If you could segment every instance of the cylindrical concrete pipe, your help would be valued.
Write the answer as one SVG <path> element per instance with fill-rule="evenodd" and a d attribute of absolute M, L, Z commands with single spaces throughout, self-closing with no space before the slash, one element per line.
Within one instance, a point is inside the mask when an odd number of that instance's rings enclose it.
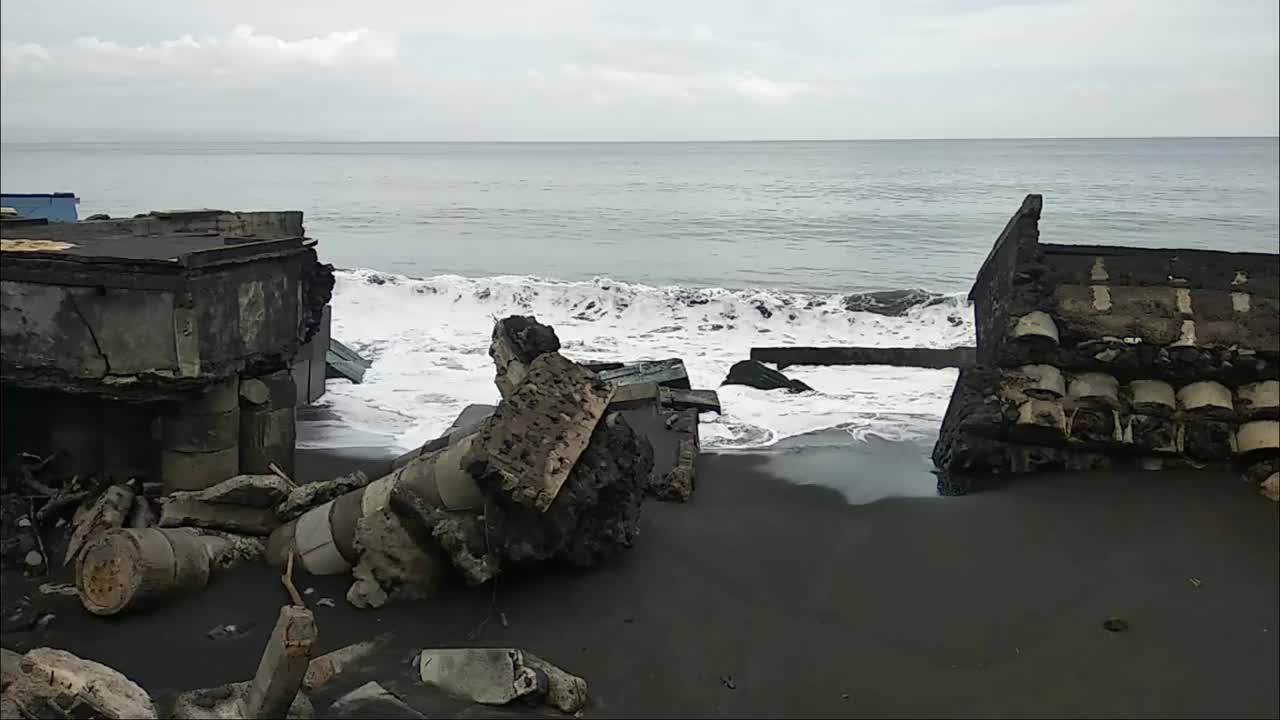
<path fill-rule="evenodd" d="M 245 378 L 240 381 L 240 433 L 239 437 L 240 459 L 240 472 L 250 474 L 269 474 L 273 463 L 291 477 L 294 472 L 296 437 L 296 413 L 297 389 L 291 373 L 286 370 L 254 378 Z"/>
<path fill-rule="evenodd" d="M 1134 380 L 1129 385 L 1129 389 L 1132 405 L 1137 409 L 1148 411 L 1162 408 L 1172 411 L 1176 409 L 1177 405 L 1176 393 L 1170 384 L 1159 380 Z"/>
<path fill-rule="evenodd" d="M 1268 450 L 1275 451 L 1280 450 L 1280 421 L 1272 420 L 1257 420 L 1242 424 L 1238 429 L 1236 435 L 1236 453 L 1245 454 Z"/>
<path fill-rule="evenodd" d="M 451 511 L 478 509 L 483 506 L 484 498 L 474 480 L 462 467 L 462 461 L 475 436 L 469 435 L 443 450 L 416 458 L 397 470 L 367 485 L 310 510 L 273 532 L 268 545 L 268 556 L 273 565 L 285 562 L 290 551 L 298 552 L 304 570 L 311 574 L 328 575 L 349 572 L 359 559 L 355 545 L 356 523 L 361 519 L 388 508 L 392 491 L 399 482 L 412 486 L 431 503 Z"/>
<path fill-rule="evenodd" d="M 239 474 L 239 404 L 238 381 L 233 379 L 207 387 L 202 394 L 179 404 L 161 417 L 161 479 L 167 492 L 201 490 Z"/>
<path fill-rule="evenodd" d="M 1014 383 L 1026 397 L 1049 400 L 1062 398 L 1066 393 L 1066 389 L 1064 379 L 1060 370 L 1053 365 L 1026 365 L 1019 368 L 1016 375 L 1013 379 Z"/>
<path fill-rule="evenodd" d="M 1073 400 L 1100 402 L 1112 407 L 1119 404 L 1119 383 L 1115 377 L 1104 373 L 1083 373 L 1072 377 L 1068 390 L 1068 394 Z"/>
<path fill-rule="evenodd" d="M 76 586 L 83 605 L 90 612 L 99 615 L 110 615 L 159 603 L 204 588 L 209 579 L 211 559 L 207 545 L 199 535 L 185 530 L 152 528 L 140 529 L 117 528 L 99 534 L 91 541 L 80 555 L 76 570 Z"/>
<path fill-rule="evenodd" d="M 1190 412 L 1214 410 L 1216 409 L 1234 411 L 1234 404 L 1232 395 L 1230 390 L 1220 383 L 1213 381 L 1200 381 L 1185 386 L 1178 391 L 1177 396 L 1178 401 L 1183 410 Z"/>
<path fill-rule="evenodd" d="M 1280 381 L 1274 380 L 1269 380 L 1241 386 L 1238 390 L 1237 397 L 1237 409 L 1245 419 L 1280 419 Z"/>
<path fill-rule="evenodd" d="M 1043 338 L 1051 342 L 1055 346 L 1059 346 L 1060 340 L 1057 325 L 1047 312 L 1036 310 L 1021 316 L 1016 320 L 1012 334 L 1015 339 L 1036 338 Z"/>

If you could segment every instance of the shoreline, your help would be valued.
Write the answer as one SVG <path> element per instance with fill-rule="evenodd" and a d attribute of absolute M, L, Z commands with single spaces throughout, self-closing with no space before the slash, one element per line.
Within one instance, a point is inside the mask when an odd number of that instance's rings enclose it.
<path fill-rule="evenodd" d="M 1205 473 L 1072 473 L 1027 477 L 998 490 L 956 498 L 889 498 L 856 506 L 834 489 L 806 483 L 822 450 L 810 448 L 783 453 L 705 453 L 698 458 L 698 486 L 689 504 L 645 502 L 637 545 L 617 560 L 586 573 L 504 574 L 495 587 L 450 588 L 432 600 L 360 612 L 345 603 L 346 577 L 296 578 L 316 613 L 321 653 L 392 630 L 396 641 L 359 671 L 317 694 L 319 708 L 332 695 L 374 678 L 432 717 L 511 717 L 510 709 L 470 709 L 432 695 L 413 679 L 409 651 L 432 646 L 513 646 L 525 648 L 587 679 L 593 700 L 587 716 L 632 717 L 686 713 L 696 716 L 1000 715 L 1275 716 L 1280 710 L 1276 692 L 1280 549 L 1276 508 L 1235 477 Z M 176 691 L 249 678 L 285 593 L 274 570 L 253 564 L 216 577 L 205 592 L 148 612 L 107 619 L 87 615 L 74 597 L 33 595 L 57 617 L 44 632 L 4 633 L 4 647 L 55 646 L 116 667 L 163 701 Z M 375 478 L 392 460 L 362 452 L 299 450 L 297 478 L 309 482 L 361 468 Z M 846 471 L 871 478 L 904 477 L 902 461 L 872 448 L 844 454 Z M 250 626 L 247 637 L 214 641 L 204 634 L 224 622 Z M 5 577 L 6 603 L 39 583 Z M 1109 617 L 1125 618 L 1130 630 L 1111 634 L 1100 626 Z M 314 607 L 321 597 L 333 598 L 336 607 Z"/>

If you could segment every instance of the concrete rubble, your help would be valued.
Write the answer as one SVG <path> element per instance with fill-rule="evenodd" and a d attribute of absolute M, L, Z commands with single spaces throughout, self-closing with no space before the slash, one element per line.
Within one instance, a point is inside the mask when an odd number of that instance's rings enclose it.
<path fill-rule="evenodd" d="M 11 650 L 2 650 L 3 660 L 0 675 L 0 716 L 7 718 L 81 718 L 90 717 L 118 720 L 157 718 L 158 714 L 149 694 L 135 683 L 115 670 L 99 663 L 81 658 L 62 650 L 43 647 L 33 649 L 20 656 Z"/>
<path fill-rule="evenodd" d="M 370 681 L 343 695 L 331 704 L 326 713 L 326 717 L 335 718 L 378 718 L 382 720 L 412 720 L 423 719 L 427 717 L 409 705 L 375 681 Z"/>
<path fill-rule="evenodd" d="M 567 713 L 576 713 L 585 707 L 588 700 L 586 681 L 522 650 L 513 648 L 424 649 L 417 662 L 422 682 L 459 698 L 490 705 L 505 705 L 517 700 L 542 702 Z"/>

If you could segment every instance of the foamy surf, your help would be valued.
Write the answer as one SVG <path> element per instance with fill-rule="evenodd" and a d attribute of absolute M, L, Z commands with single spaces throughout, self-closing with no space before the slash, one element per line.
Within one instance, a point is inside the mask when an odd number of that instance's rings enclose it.
<path fill-rule="evenodd" d="M 881 367 L 793 367 L 786 372 L 807 382 L 816 391 L 794 395 L 733 386 L 719 387 L 729 367 L 760 345 L 846 345 L 948 348 L 973 342 L 973 314 L 960 296 L 933 296 L 896 317 L 849 310 L 850 296 L 707 288 L 657 287 L 599 279 L 587 282 L 564 282 L 521 276 L 474 278 L 446 275 L 418 279 L 367 270 L 338 271 L 333 303 L 333 335 L 374 361 L 361 385 L 331 380 L 323 402 L 339 419 L 302 435 L 300 447 L 340 447 L 382 443 L 408 449 L 442 433 L 466 404 L 497 402 L 493 366 L 487 352 L 494 320 L 512 314 L 531 314 L 555 328 L 567 357 L 587 361 L 683 358 L 693 386 L 719 389 L 724 415 L 704 415 L 701 432 L 707 449 L 766 448 L 790 437 L 837 429 L 858 440 L 873 436 L 891 440 L 918 441 L 932 437 L 946 407 L 956 371 Z"/>

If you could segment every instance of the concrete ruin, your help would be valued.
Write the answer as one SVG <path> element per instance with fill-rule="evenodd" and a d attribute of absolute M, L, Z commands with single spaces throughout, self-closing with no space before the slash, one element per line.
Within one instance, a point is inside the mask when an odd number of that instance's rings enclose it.
<path fill-rule="evenodd" d="M 332 267 L 319 263 L 313 242 L 305 237 L 301 212 L 232 212 L 202 210 L 153 213 L 131 219 L 0 226 L 0 380 L 5 398 L 3 431 L 6 453 L 27 452 L 44 458 L 55 452 L 58 475 L 119 481 L 141 477 L 163 482 L 168 490 L 199 490 L 245 472 L 292 471 L 298 386 L 290 372 L 301 350 L 320 329 L 333 286 Z"/>
<path fill-rule="evenodd" d="M 976 358 L 960 372 L 933 454 L 941 495 L 963 494 L 1005 476 L 1044 469 L 1161 468 L 1234 468 L 1258 484 L 1280 468 L 1280 255 L 1040 243 L 1041 195 L 1029 195 L 1005 227 L 979 272 L 969 297 L 974 307 L 977 330 Z"/>

